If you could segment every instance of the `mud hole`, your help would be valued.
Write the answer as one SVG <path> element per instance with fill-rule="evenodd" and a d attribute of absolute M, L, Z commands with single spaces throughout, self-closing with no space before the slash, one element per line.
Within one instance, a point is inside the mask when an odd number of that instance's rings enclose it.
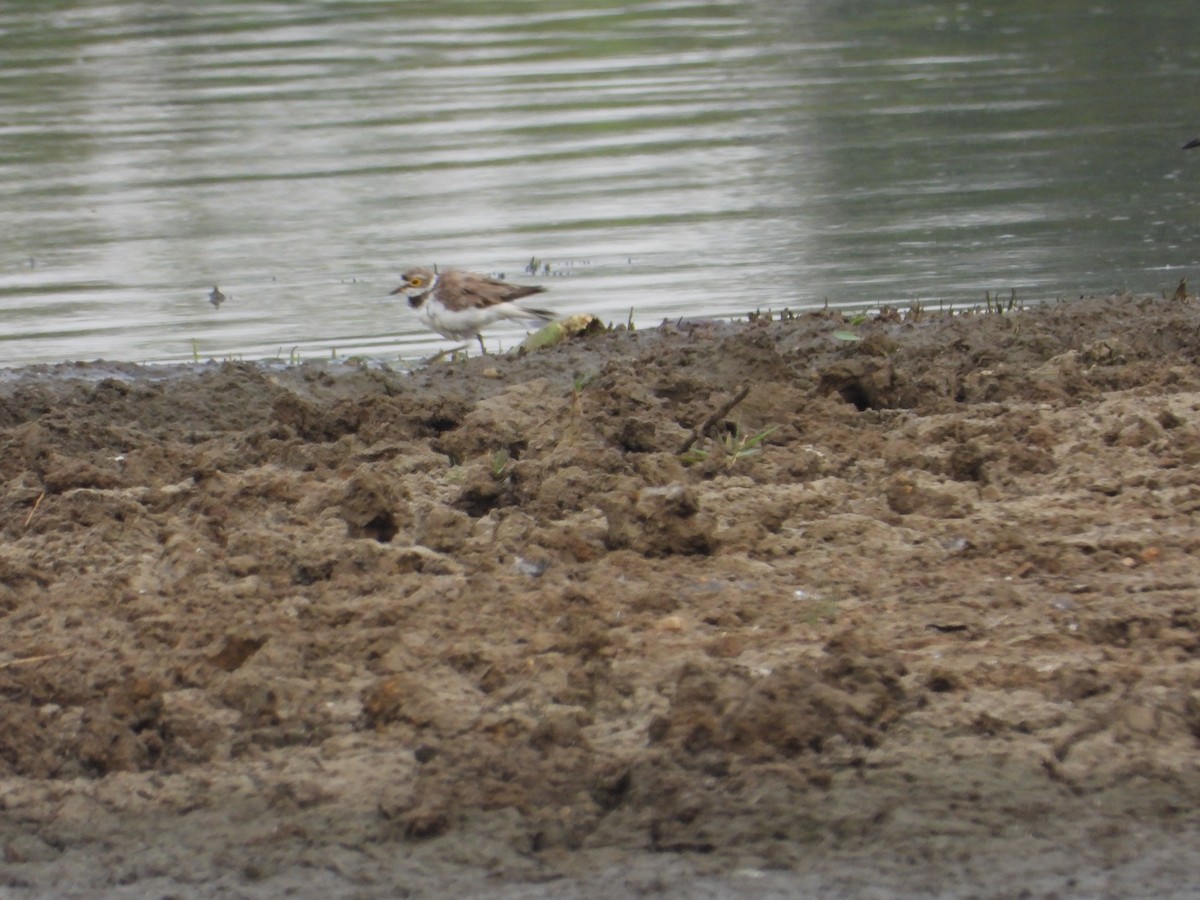
<path fill-rule="evenodd" d="M 1020 884 L 1066 896 L 1170 843 L 1176 868 L 1158 860 L 1159 893 L 1196 888 L 1200 730 L 1200 368 L 1200 313 L 1195 305 L 1122 297 L 1059 304 L 1008 315 L 878 317 L 855 344 L 833 339 L 842 317 L 826 312 L 752 323 L 676 323 L 648 332 L 603 334 L 533 356 L 474 359 L 406 374 L 349 367 L 230 364 L 164 369 L 97 363 L 11 371 L 0 383 L 0 622 L 0 889 L 12 896 L 434 896 L 446 891 L 493 896 L 613 896 L 818 890 L 1015 894 Z M 693 430 L 745 386 L 747 397 L 680 455 Z"/>

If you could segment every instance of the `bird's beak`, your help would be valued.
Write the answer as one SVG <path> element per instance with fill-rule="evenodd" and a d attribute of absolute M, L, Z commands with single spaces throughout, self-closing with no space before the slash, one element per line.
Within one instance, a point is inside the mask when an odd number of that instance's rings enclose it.
<path fill-rule="evenodd" d="M 407 284 L 403 284 L 392 291 L 388 293 L 390 296 L 402 293 L 407 287 Z"/>

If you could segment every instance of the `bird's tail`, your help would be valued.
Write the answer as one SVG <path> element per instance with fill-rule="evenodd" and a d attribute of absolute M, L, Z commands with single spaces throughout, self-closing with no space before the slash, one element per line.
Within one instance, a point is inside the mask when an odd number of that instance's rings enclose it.
<path fill-rule="evenodd" d="M 504 304 L 505 312 L 505 317 L 511 319 L 536 319 L 548 322 L 553 320 L 558 317 L 555 313 L 545 310 L 526 307 L 521 307 L 511 303 Z"/>

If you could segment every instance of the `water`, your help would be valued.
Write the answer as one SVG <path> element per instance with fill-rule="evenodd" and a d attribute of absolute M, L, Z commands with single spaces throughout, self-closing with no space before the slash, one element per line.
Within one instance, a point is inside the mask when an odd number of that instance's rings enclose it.
<path fill-rule="evenodd" d="M 1157 294 L 1200 269 L 1200 222 L 1195 215 L 1200 153 L 1179 146 L 1200 133 L 1200 46 L 1184 38 L 1200 24 L 1196 3 L 996 4 L 747 0 L 541 3 L 525 1 L 259 3 L 30 2 L 0 7 L 0 365 L 96 358 L 157 361 L 359 354 L 394 362 L 448 346 L 387 295 L 406 265 L 454 265 L 547 284 L 555 308 L 652 326 L 665 317 L 739 315 L 755 309 L 889 303 L 971 304 L 989 291 L 1030 301 L 1127 288 Z M 497 327 L 489 343 L 510 347 L 521 329 Z M 532 256 L 550 265 L 550 275 L 522 272 Z M 214 284 L 231 298 L 217 310 L 207 301 Z"/>

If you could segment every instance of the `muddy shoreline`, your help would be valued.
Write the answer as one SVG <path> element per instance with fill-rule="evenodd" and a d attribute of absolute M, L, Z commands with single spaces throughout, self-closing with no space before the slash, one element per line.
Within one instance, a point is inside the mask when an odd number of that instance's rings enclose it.
<path fill-rule="evenodd" d="M 882 314 L 854 327 L 832 310 L 751 322 L 674 322 L 649 331 L 601 333 L 535 354 L 471 359 L 403 373 L 352 366 L 227 364 L 179 367 L 94 363 L 11 370 L 0 379 L 0 439 L 3 443 L 0 688 L 0 893 L 13 896 L 554 896 L 1018 895 L 1193 895 L 1200 887 L 1200 526 L 1200 304 L 1119 295 L 992 315 Z M 746 396 L 680 453 L 699 426 L 746 388 Z"/>

